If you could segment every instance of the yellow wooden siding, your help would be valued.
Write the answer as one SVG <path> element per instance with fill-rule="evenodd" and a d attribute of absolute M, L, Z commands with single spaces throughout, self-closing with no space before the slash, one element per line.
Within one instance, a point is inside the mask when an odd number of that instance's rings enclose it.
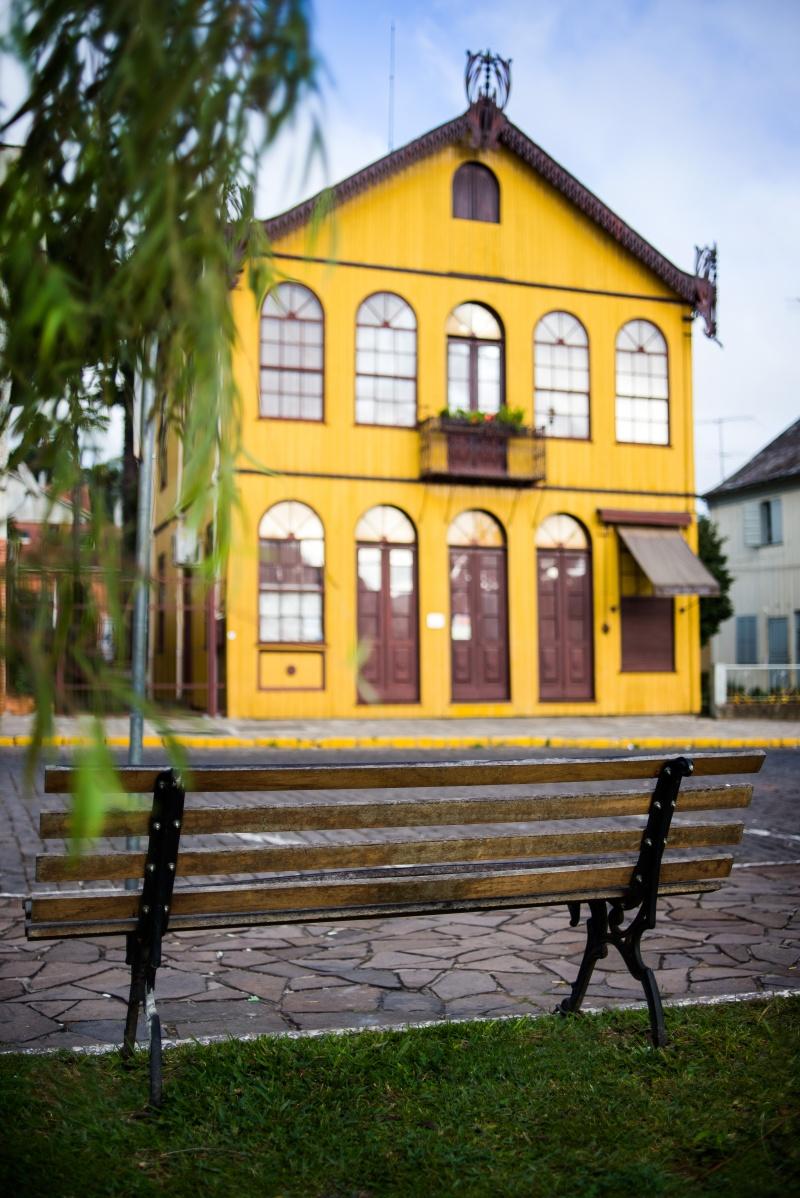
<path fill-rule="evenodd" d="M 259 416 L 259 312 L 243 280 L 231 295 L 239 342 L 234 366 L 242 400 L 243 438 L 249 457 L 240 462 L 240 501 L 227 577 L 227 686 L 229 715 L 254 718 L 443 715 L 685 712 L 699 709 L 698 600 L 689 596 L 675 600 L 675 672 L 631 675 L 621 673 L 619 554 L 617 533 L 598 519 L 598 507 L 694 512 L 690 310 L 662 282 L 505 149 L 480 155 L 450 147 L 343 204 L 312 237 L 306 227 L 275 242 L 278 276 L 301 281 L 315 292 L 324 308 L 324 421 L 266 420 Z M 376 291 L 395 291 L 414 308 L 418 332 L 418 419 L 425 420 L 446 406 L 446 317 L 456 305 L 470 300 L 491 306 L 505 327 L 506 402 L 533 423 L 533 334 L 539 318 L 555 309 L 569 312 L 582 322 L 589 336 L 591 440 L 547 440 L 546 485 L 523 490 L 420 482 L 420 436 L 417 430 L 355 426 L 355 318 L 360 302 Z M 369 507 L 393 503 L 409 515 L 417 528 L 419 573 L 420 703 L 364 706 L 356 701 L 356 522 Z M 489 510 L 504 526 L 508 549 L 510 702 L 451 704 L 447 527 L 467 507 Z M 595 700 L 587 703 L 539 703 L 535 531 L 543 518 L 564 511 L 584 523 L 592 542 Z M 304 649 L 258 646 L 258 525 L 263 511 L 282 499 L 299 499 L 318 512 L 325 529 L 325 645 Z M 635 318 L 650 320 L 664 333 L 669 353 L 670 445 L 619 445 L 615 438 L 615 339 L 621 325 Z M 451 178 L 458 164 L 467 158 L 485 161 L 499 177 L 502 221 L 496 225 L 451 218 Z M 290 687 L 270 689 L 288 662 L 295 667 Z M 428 613 L 444 614 L 445 628 L 428 628 Z M 259 476 L 253 459 L 275 473 Z M 338 258 L 339 266 L 310 259 Z"/>

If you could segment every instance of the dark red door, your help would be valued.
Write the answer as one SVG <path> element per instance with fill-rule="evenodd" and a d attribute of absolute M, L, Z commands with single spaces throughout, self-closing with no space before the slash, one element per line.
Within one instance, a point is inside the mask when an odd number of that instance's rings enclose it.
<path fill-rule="evenodd" d="M 359 702 L 377 701 L 391 703 L 416 702 L 419 697 L 418 672 L 418 630 L 416 584 L 416 550 L 413 545 L 358 545 L 358 636 L 360 644 L 368 645 L 368 654 L 361 666 L 361 676 L 366 685 L 359 688 Z"/>
<path fill-rule="evenodd" d="M 539 650 L 540 696 L 541 701 L 591 700 L 593 696 L 593 630 L 591 560 L 588 552 L 562 549 L 540 550 L 538 555 Z"/>
<path fill-rule="evenodd" d="M 507 700 L 509 696 L 508 665 L 507 620 L 506 556 L 504 548 L 452 547 L 450 551 L 451 609 L 451 663 L 453 700 L 470 702 Z"/>

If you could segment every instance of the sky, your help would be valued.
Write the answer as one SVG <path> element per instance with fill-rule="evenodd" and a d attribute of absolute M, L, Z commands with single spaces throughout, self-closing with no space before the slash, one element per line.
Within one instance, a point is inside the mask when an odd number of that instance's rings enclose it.
<path fill-rule="evenodd" d="M 390 29 L 395 24 L 394 148 L 465 110 L 463 76 L 466 50 L 490 49 L 513 60 L 508 117 L 682 270 L 694 268 L 694 246 L 717 242 L 719 250 L 719 346 L 707 340 L 696 321 L 694 362 L 697 488 L 700 494 L 734 471 L 800 415 L 800 0 L 491 0 L 317 0 L 313 7 L 316 45 L 322 62 L 319 92 L 265 160 L 258 188 L 258 215 L 270 216 L 388 152 Z M 306 151 L 311 113 L 319 119 L 325 143 L 325 161 L 315 158 L 309 170 Z M 0 60 L 0 99 L 17 98 L 20 82 L 8 60 Z"/>
<path fill-rule="evenodd" d="M 326 160 L 306 170 L 307 125 L 301 119 L 264 162 L 258 194 L 258 214 L 269 216 L 385 154 L 388 148 L 390 29 L 395 24 L 394 148 L 465 110 L 463 76 L 466 50 L 490 49 L 513 60 L 508 117 L 681 269 L 694 269 L 694 246 L 717 242 L 719 251 L 719 335 L 723 348 L 704 338 L 700 319 L 693 326 L 697 488 L 700 494 L 734 471 L 800 415 L 800 0 L 485 0 L 317 0 L 314 8 L 318 51 L 325 63 L 316 110 L 324 133 Z"/>

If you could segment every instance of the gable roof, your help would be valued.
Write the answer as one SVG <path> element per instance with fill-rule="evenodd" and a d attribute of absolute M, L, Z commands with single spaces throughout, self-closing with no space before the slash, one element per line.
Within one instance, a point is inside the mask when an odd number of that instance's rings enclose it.
<path fill-rule="evenodd" d="M 704 495 L 707 502 L 734 496 L 742 492 L 783 483 L 800 483 L 800 419 L 798 419 L 726 480 Z"/>
<path fill-rule="evenodd" d="M 498 111 L 494 109 L 493 142 L 507 148 L 650 270 L 678 296 L 705 315 L 708 335 L 714 336 L 713 313 L 717 289 L 712 281 L 680 270 L 609 208 L 602 201 Z M 466 141 L 474 131 L 474 105 L 463 114 L 397 149 L 333 186 L 327 193 L 327 200 L 335 207 L 446 147 Z M 319 194 L 264 222 L 267 233 L 273 240 L 294 231 L 311 221 L 324 192 Z"/>

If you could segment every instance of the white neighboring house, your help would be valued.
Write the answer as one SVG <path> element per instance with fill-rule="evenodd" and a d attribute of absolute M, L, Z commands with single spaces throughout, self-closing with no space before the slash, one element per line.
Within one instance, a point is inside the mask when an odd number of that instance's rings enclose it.
<path fill-rule="evenodd" d="M 711 642 L 711 660 L 714 665 L 783 665 L 784 669 L 728 671 L 728 684 L 754 688 L 800 686 L 800 479 L 800 418 L 736 472 L 704 496 L 712 518 L 725 541 L 724 549 L 733 581 L 730 595 L 735 615 L 723 624 Z M 719 692 L 720 672 L 717 668 L 717 704 L 726 700 Z"/>

